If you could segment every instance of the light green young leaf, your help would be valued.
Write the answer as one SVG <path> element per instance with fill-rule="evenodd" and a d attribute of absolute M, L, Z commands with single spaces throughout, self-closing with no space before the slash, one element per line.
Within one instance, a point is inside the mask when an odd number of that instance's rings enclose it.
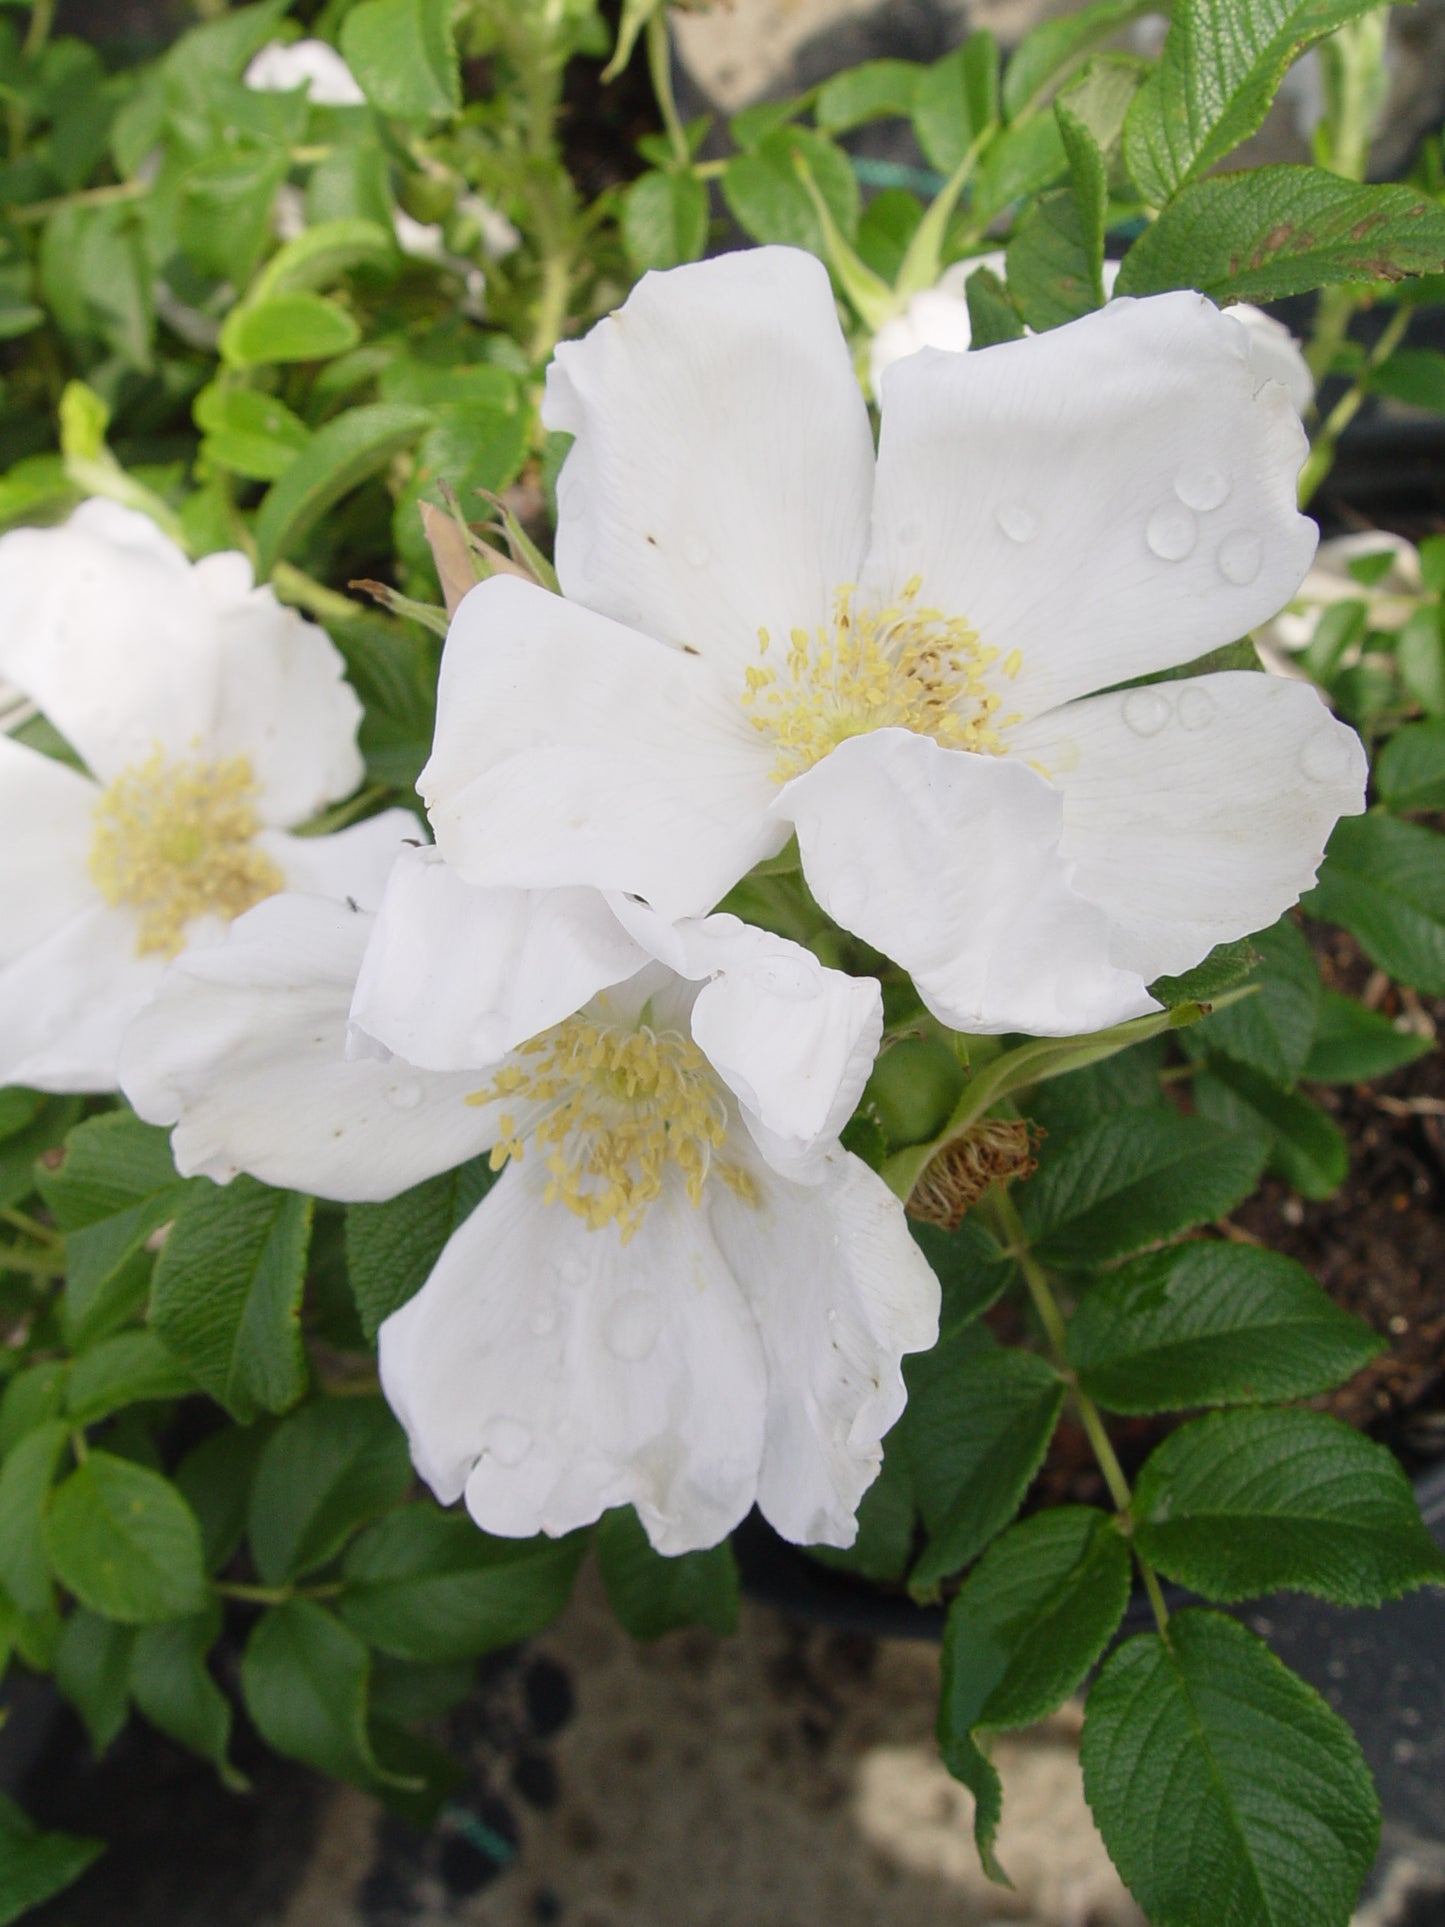
<path fill-rule="evenodd" d="M 1341 820 L 1331 838 L 1317 885 L 1301 902 L 1309 915 L 1342 925 L 1357 938 L 1371 959 L 1394 978 L 1434 996 L 1445 996 L 1445 840 L 1428 828 L 1375 812 Z"/>
<path fill-rule="evenodd" d="M 394 233 L 369 218 L 346 217 L 319 221 L 282 246 L 263 267 L 246 295 L 250 306 L 298 293 L 318 291 L 336 282 L 345 273 L 358 266 L 385 267 L 397 258 Z"/>
<path fill-rule="evenodd" d="M 1227 1603 L 1278 1590 L 1304 1591 L 1342 1606 L 1378 1605 L 1420 1585 L 1445 1579 L 1445 1559 L 1421 1518 L 1409 1481 L 1394 1454 L 1326 1413 L 1295 1409 L 1211 1413 L 1170 1434 L 1145 1463 L 1134 1490 L 1135 1539 L 1141 1555 L 1169 1577 L 1212 1601 Z"/>
<path fill-rule="evenodd" d="M 1243 1626 L 1217 1613 L 1190 1609 L 1171 1618 L 1168 1637 L 1152 1634 L 1125 1641 L 1108 1659 L 1089 1696 L 1081 1751 L 1086 1794 L 1112 1860 L 1155 1927 L 1199 1927 L 1201 1895 L 1208 1895 L 1212 1914 L 1236 1927 L 1345 1927 L 1378 1843 L 1379 1807 L 1361 1750 L 1344 1721 Z"/>
<path fill-rule="evenodd" d="M 823 135 L 804 128 L 785 126 L 765 136 L 752 151 L 736 155 L 727 162 L 722 177 L 723 196 L 734 217 L 755 242 L 803 247 L 825 259 L 827 253 L 821 225 L 808 193 L 794 165 L 793 154 L 801 155 L 816 187 L 840 232 L 849 242 L 857 231 L 860 203 L 858 182 L 846 153 Z"/>
<path fill-rule="evenodd" d="M 271 237 L 271 207 L 288 171 L 288 155 L 282 150 L 256 148 L 208 156 L 189 171 L 181 182 L 177 220 L 177 236 L 186 255 L 205 273 L 243 283 Z"/>
<path fill-rule="evenodd" d="M 450 0 L 363 0 L 346 14 L 340 34 L 341 51 L 371 103 L 383 112 L 407 119 L 427 121 L 453 115 L 461 106 L 460 70 L 452 32 Z"/>
<path fill-rule="evenodd" d="M 623 201 L 622 232 L 629 257 L 636 270 L 667 269 L 699 258 L 707 242 L 708 200 L 706 185 L 693 173 L 673 169 L 653 170 L 640 176 L 626 191 Z"/>
<path fill-rule="evenodd" d="M 376 404 L 350 410 L 321 428 L 263 500 L 255 524 L 259 575 L 268 576 L 277 562 L 294 550 L 342 497 L 388 465 L 394 457 L 419 440 L 434 421 L 430 411 L 400 405 Z M 287 300 L 315 299 L 298 295 Z"/>
<path fill-rule="evenodd" d="M 79 1607 L 68 1617 L 55 1654 L 55 1680 L 60 1691 L 83 1718 L 95 1756 L 102 1755 L 124 1725 L 128 1711 L 130 1668 L 136 1630 Z"/>
<path fill-rule="evenodd" d="M 1430 1038 L 1397 1028 L 1388 1018 L 1340 993 L 1325 991 L 1314 1042 L 1302 1074 L 1307 1081 L 1336 1084 L 1353 1084 L 1382 1078 L 1429 1053 L 1435 1046 Z"/>
<path fill-rule="evenodd" d="M 1061 86 L 1070 73 L 1099 45 L 1149 9 L 1148 0 L 1095 0 L 1077 11 L 1041 22 L 1024 37 L 1009 59 L 1003 78 L 1002 103 L 1005 118 L 1010 122 L 1037 109 L 1051 89 Z"/>
<path fill-rule="evenodd" d="M 1267 1142 L 1260 1134 L 1239 1135 L 1203 1117 L 1187 1117 L 1161 1107 L 1120 1112 L 1069 1138 L 1052 1156 L 1046 1146 L 1038 1173 L 1019 1190 L 1020 1211 L 1032 1242 L 1045 1262 L 1089 1267 L 1101 1265 L 1226 1214 L 1254 1189 L 1267 1156 Z"/>
<path fill-rule="evenodd" d="M 914 82 L 912 116 L 915 134 L 927 159 L 944 176 L 952 175 L 981 134 L 999 118 L 999 53 L 993 35 L 976 31 L 959 47 L 924 69 Z"/>
<path fill-rule="evenodd" d="M 636 1639 L 651 1640 L 679 1627 L 700 1624 L 727 1635 L 736 1630 L 739 1602 L 739 1578 L 730 1540 L 710 1549 L 667 1558 L 654 1551 L 634 1509 L 625 1506 L 605 1512 L 595 1528 L 594 1540 L 599 1569 L 614 1613 L 623 1629 Z"/>
<path fill-rule="evenodd" d="M 472 1657 L 538 1634 L 565 1605 L 587 1542 L 583 1533 L 561 1539 L 503 1540 L 482 1533 L 465 1514 L 445 1514 L 422 1504 L 404 1507 L 365 1532 L 347 1553 L 344 1570 L 347 1587 L 339 1609 L 348 1625 L 381 1650 L 397 1658 L 423 1662 L 448 1662 Z"/>
<path fill-rule="evenodd" d="M 244 304 L 232 310 L 221 331 L 220 346 L 223 359 L 234 368 L 245 369 L 268 364 L 327 360 L 355 348 L 361 337 L 359 325 L 348 311 L 330 299 L 307 292 L 286 293 L 261 302 Z"/>
<path fill-rule="evenodd" d="M 306 1371 L 299 1330 L 300 1302 L 311 1223 L 312 1201 L 298 1194 L 271 1190 L 242 1175 L 226 1187 L 200 1186 L 180 1214 L 156 1265 L 150 1318 L 160 1336 L 206 1391 L 244 1424 L 260 1409 L 279 1412 L 297 1401 L 306 1387 Z"/>
<path fill-rule="evenodd" d="M 57 1579 L 92 1611 L 129 1624 L 149 1623 L 198 1612 L 205 1602 L 200 1531 L 194 1516 L 172 1484 L 146 1467 L 94 1449 L 53 1493 L 43 1525 L 44 1548 Z"/>
<path fill-rule="evenodd" d="M 1126 125 L 1125 154 L 1132 177 L 1146 200 L 1162 206 L 1188 181 L 1223 159 L 1259 126 L 1287 69 L 1307 44 L 1372 8 L 1375 0 L 1248 0 L 1223 8 L 1209 0 L 1176 0 L 1161 60 L 1136 97 Z"/>
<path fill-rule="evenodd" d="M 913 62 L 892 58 L 867 61 L 831 76 L 818 91 L 814 112 L 818 126 L 828 133 L 840 133 L 882 118 L 907 118 L 914 109 L 920 77 L 924 70 Z"/>
<path fill-rule="evenodd" d="M 197 395 L 193 412 L 198 426 L 204 431 L 203 453 L 208 461 L 249 479 L 271 481 L 281 476 L 311 439 L 311 430 L 278 398 L 250 388 L 231 387 L 218 380 Z"/>
<path fill-rule="evenodd" d="M 990 1546 L 950 1606 L 943 1644 L 938 1740 L 944 1765 L 976 1795 L 975 1838 L 985 1870 L 996 1880 L 1006 1880 L 992 1853 L 1002 1806 L 1002 1781 L 978 1742 L 985 1733 L 1027 1725 L 1050 1715 L 1076 1690 L 1116 1629 L 1129 1599 L 1130 1563 L 1126 1542 L 1108 1515 L 1086 1507 L 1057 1507 L 1009 1528 Z"/>
<path fill-rule="evenodd" d="M 329 1561 L 356 1530 L 399 1504 L 411 1483 L 412 1471 L 405 1436 L 381 1398 L 347 1396 L 317 1399 L 289 1416 L 274 1432 L 259 1459 L 249 1505 L 249 1538 L 258 1571 L 266 1584 L 276 1586 L 295 1580 Z"/>
<path fill-rule="evenodd" d="M 910 1398 L 903 1417 L 890 1435 L 889 1450 L 904 1452 L 929 1539 L 909 1579 L 914 1591 L 925 1591 L 976 1555 L 1013 1517 L 1044 1456 L 1060 1410 L 1064 1388 L 1055 1371 L 1039 1355 L 999 1345 L 985 1328 L 974 1323 L 958 1330 L 929 1353 L 912 1356 L 905 1366 Z"/>
<path fill-rule="evenodd" d="M 1197 288 L 1216 301 L 1269 301 L 1339 283 L 1438 272 L 1445 257 L 1445 208 L 1400 185 L 1360 185 L 1319 169 L 1294 166 L 1269 166 L 1192 181 L 1125 255 L 1115 292 L 1138 296 L 1178 288 Z"/>
<path fill-rule="evenodd" d="M 1106 1409 L 1133 1415 L 1213 1405 L 1306 1397 L 1344 1382 L 1386 1347 L 1364 1322 L 1336 1305 L 1300 1265 L 1279 1253 L 1223 1241 L 1196 1241 L 1144 1255 L 1101 1277 L 1084 1292 L 1068 1324 L 1068 1356 L 1084 1390 Z"/>

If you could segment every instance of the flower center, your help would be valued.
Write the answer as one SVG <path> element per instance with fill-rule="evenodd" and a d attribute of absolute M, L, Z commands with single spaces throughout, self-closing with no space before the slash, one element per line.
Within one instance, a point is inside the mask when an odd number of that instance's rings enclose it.
<path fill-rule="evenodd" d="M 772 774 L 780 784 L 809 769 L 847 738 L 892 725 L 927 735 L 946 747 L 1000 755 L 1006 748 L 997 731 L 1022 720 L 1017 714 L 994 719 L 1004 699 L 989 687 L 988 674 L 1001 652 L 983 645 L 965 619 L 916 605 L 922 579 L 913 576 L 896 604 L 879 610 L 856 607 L 854 586 L 846 584 L 835 593 L 831 624 L 811 633 L 799 627 L 791 632 L 786 660 L 777 666 L 766 662 L 746 670 L 743 700 L 755 729 L 771 738 L 778 751 Z M 1012 681 L 1023 660 L 1015 649 L 999 672 Z M 759 631 L 760 652 L 766 658 L 772 642 L 765 628 Z"/>
<path fill-rule="evenodd" d="M 677 1032 L 609 1025 L 579 1014 L 521 1046 L 517 1056 L 536 1061 L 502 1067 L 488 1086 L 467 1098 L 472 1105 L 511 1100 L 541 1107 L 541 1117 L 519 1130 L 512 1113 L 499 1117 L 500 1137 L 490 1159 L 493 1170 L 522 1157 L 530 1136 L 550 1173 L 543 1201 L 561 1203 L 594 1230 L 615 1222 L 625 1244 L 639 1227 L 649 1205 L 660 1195 L 670 1165 L 681 1173 L 690 1203 L 699 1206 L 709 1172 L 715 1170 L 741 1197 L 757 1199 L 751 1178 L 739 1166 L 714 1158 L 728 1136 L 728 1108 L 711 1067 L 696 1046 Z"/>
<path fill-rule="evenodd" d="M 175 956 L 184 946 L 186 926 L 195 918 L 212 914 L 230 920 L 285 886 L 278 866 L 253 844 L 260 825 L 254 809 L 255 784 L 249 760 L 241 756 L 211 765 L 196 761 L 166 762 L 159 748 L 145 763 L 123 771 L 102 794 L 95 808 L 95 833 L 89 860 L 90 875 L 108 903 L 130 907 L 138 917 L 137 953 Z"/>

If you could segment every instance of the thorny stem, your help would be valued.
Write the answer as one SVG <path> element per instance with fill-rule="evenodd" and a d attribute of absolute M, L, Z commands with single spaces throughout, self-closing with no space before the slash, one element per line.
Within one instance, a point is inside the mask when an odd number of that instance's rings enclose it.
<path fill-rule="evenodd" d="M 1011 1254 L 1016 1258 L 1048 1339 L 1056 1366 L 1066 1379 L 1085 1432 L 1117 1511 L 1127 1519 L 1133 1495 L 1096 1404 L 1077 1383 L 1067 1358 L 1067 1328 L 1046 1271 L 1031 1250 L 1023 1223 L 1006 1185 L 997 1185 L 989 1196 L 993 1213 Z M 1169 1617 L 1156 1573 L 1134 1546 L 1134 1554 L 1160 1633 L 1166 1633 Z"/>
<path fill-rule="evenodd" d="M 691 155 L 687 138 L 677 107 L 672 83 L 670 43 L 666 23 L 666 9 L 659 9 L 648 21 L 646 31 L 647 56 L 649 72 L 660 113 L 676 160 L 684 169 L 690 165 Z"/>

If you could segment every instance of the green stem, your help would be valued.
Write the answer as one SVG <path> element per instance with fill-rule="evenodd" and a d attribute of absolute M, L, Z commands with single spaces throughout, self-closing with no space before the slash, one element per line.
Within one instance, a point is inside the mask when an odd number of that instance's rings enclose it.
<path fill-rule="evenodd" d="M 57 1263 L 57 1254 L 53 1251 L 34 1253 L 13 1247 L 0 1248 L 0 1272 L 13 1271 L 49 1279 L 64 1277 L 66 1268 L 62 1256 Z"/>
<path fill-rule="evenodd" d="M 670 42 L 666 22 L 665 9 L 660 9 L 647 21 L 646 42 L 649 73 L 660 113 L 674 156 L 680 167 L 687 168 L 691 162 L 690 146 L 678 111 L 672 82 Z"/>
<path fill-rule="evenodd" d="M 316 581 L 294 565 L 286 562 L 279 562 L 273 571 L 271 585 L 280 600 L 315 616 L 321 621 L 350 621 L 367 613 L 362 605 Z"/>
<path fill-rule="evenodd" d="M 1387 360 L 1404 337 L 1411 319 L 1411 309 L 1402 305 L 1394 314 L 1367 358 L 1365 365 L 1317 432 L 1299 481 L 1299 506 L 1304 509 L 1327 476 L 1333 463 L 1340 438 L 1363 404 L 1372 374 Z"/>
<path fill-rule="evenodd" d="M 210 1583 L 212 1591 L 219 1596 L 244 1602 L 268 1605 L 277 1605 L 285 1603 L 294 1596 L 292 1587 L 275 1588 L 213 1579 Z"/>
<path fill-rule="evenodd" d="M 65 1241 L 62 1235 L 51 1228 L 43 1225 L 15 1207 L 0 1207 L 0 1219 L 37 1241 L 63 1254 Z"/>
<path fill-rule="evenodd" d="M 22 49 L 22 58 L 28 62 L 37 58 L 42 51 L 50 35 L 56 9 L 57 0 L 32 0 L 31 16 Z"/>
<path fill-rule="evenodd" d="M 1084 1430 L 1114 1504 L 1127 1526 L 1132 1502 L 1131 1490 L 1096 1403 L 1078 1384 L 1067 1357 L 1067 1327 L 1046 1271 L 1031 1249 L 1021 1217 L 1007 1187 L 998 1184 L 989 1195 L 993 1214 L 1010 1252 L 1018 1262 L 1053 1353 L 1055 1365 L 1067 1381 Z M 1135 1546 L 1134 1554 L 1160 1633 L 1167 1631 L 1169 1615 L 1156 1574 Z"/>
<path fill-rule="evenodd" d="M 53 213 L 68 207 L 95 207 L 141 199 L 151 192 L 151 183 L 142 181 L 129 181 L 92 188 L 67 195 L 6 209 L 7 217 L 14 223 L 24 225 L 42 222 Z"/>

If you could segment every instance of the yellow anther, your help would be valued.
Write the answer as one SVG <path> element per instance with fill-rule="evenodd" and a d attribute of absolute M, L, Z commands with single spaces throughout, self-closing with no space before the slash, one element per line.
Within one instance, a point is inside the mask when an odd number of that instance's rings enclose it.
<path fill-rule="evenodd" d="M 1017 649 L 1013 649 L 1005 661 L 1002 673 L 1011 680 L 1016 678 L 1022 666 L 1022 652 Z"/>
<path fill-rule="evenodd" d="M 497 1119 L 499 1138 L 490 1160 L 496 1170 L 510 1159 L 521 1160 L 526 1142 L 535 1144 L 548 1175 L 543 1201 L 561 1204 L 594 1230 L 616 1223 L 624 1243 L 636 1232 L 649 1205 L 660 1195 L 669 1166 L 680 1172 L 690 1203 L 700 1205 L 706 1180 L 713 1170 L 739 1195 L 756 1202 L 757 1191 L 745 1169 L 714 1159 L 728 1136 L 728 1108 L 717 1078 L 699 1049 L 680 1033 L 601 1023 L 579 1014 L 523 1046 L 517 1056 L 535 1061 L 503 1067 L 487 1087 L 469 1095 L 467 1103 L 481 1106 L 515 1094 L 532 1108 L 520 1133 L 513 1113 Z"/>
<path fill-rule="evenodd" d="M 108 903 L 132 909 L 138 918 L 137 954 L 175 955 L 184 947 L 187 926 L 198 917 L 217 916 L 228 921 L 285 887 L 281 869 L 254 843 L 261 826 L 254 807 L 256 787 L 249 760 L 242 756 L 211 764 L 194 761 L 167 763 L 159 749 L 143 764 L 122 772 L 103 793 L 95 808 L 95 832 L 89 859 L 89 874 Z"/>
<path fill-rule="evenodd" d="M 900 727 L 929 736 L 946 747 L 1000 755 L 1006 748 L 991 722 L 1003 699 L 989 687 L 989 673 L 1001 651 L 983 645 L 967 620 L 915 604 L 923 579 L 915 575 L 905 583 L 897 603 L 881 609 L 857 606 L 854 586 L 845 584 L 833 594 L 831 624 L 812 637 L 801 627 L 792 628 L 785 675 L 755 667 L 745 670 L 743 699 L 753 726 L 776 745 L 775 780 L 782 783 L 810 768 L 844 740 L 882 727 Z M 1003 669 L 1016 674 L 1020 655 L 1015 650 Z"/>

